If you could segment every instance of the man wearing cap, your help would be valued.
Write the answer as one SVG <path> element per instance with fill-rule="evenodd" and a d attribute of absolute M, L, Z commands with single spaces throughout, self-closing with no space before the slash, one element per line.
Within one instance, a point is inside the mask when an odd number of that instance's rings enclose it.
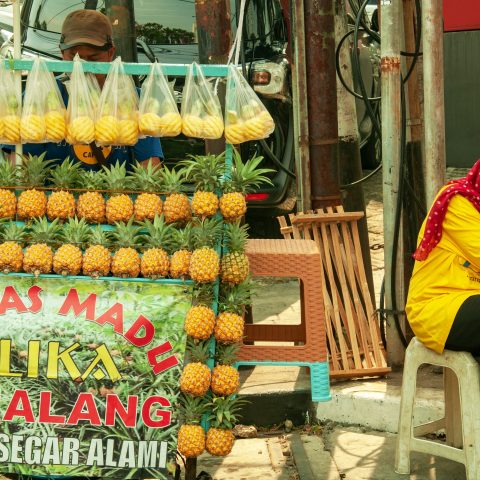
<path fill-rule="evenodd" d="M 60 143 L 25 144 L 23 150 L 25 154 L 39 155 L 46 151 L 46 159 L 55 159 L 62 160 L 68 156 L 82 162 L 82 166 L 87 169 L 99 169 L 103 165 L 113 164 L 117 161 L 125 162 L 128 169 L 136 161 L 147 163 L 151 158 L 153 163 L 159 163 L 163 157 L 161 145 L 158 138 L 148 137 L 138 141 L 133 147 L 118 147 L 114 146 L 98 147 L 93 143 L 89 145 L 70 145 L 64 141 Z M 66 17 L 62 27 L 62 33 L 59 46 L 64 60 L 71 61 L 77 53 L 82 59 L 92 62 L 109 62 L 113 60 L 115 53 L 115 48 L 112 38 L 112 27 L 108 18 L 103 14 L 95 10 L 78 10 L 72 12 Z M 68 77 L 63 81 L 58 81 L 61 94 L 66 105 L 68 101 Z M 103 87 L 106 75 L 96 75 L 99 85 Z"/>

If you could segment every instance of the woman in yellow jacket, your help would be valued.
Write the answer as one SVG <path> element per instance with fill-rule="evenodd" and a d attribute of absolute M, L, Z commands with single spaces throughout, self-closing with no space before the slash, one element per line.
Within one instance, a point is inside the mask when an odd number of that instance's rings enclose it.
<path fill-rule="evenodd" d="M 416 260 L 410 284 L 406 308 L 407 318 L 417 338 L 430 348 L 440 353 L 446 348 L 452 350 L 468 351 L 480 356 L 480 159 L 465 177 L 449 183 L 440 190 L 420 231 L 418 248 L 413 256 Z"/>

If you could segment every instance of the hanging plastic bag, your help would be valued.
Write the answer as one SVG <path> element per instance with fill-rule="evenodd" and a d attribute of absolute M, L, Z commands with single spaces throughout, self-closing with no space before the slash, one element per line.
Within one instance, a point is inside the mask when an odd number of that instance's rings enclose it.
<path fill-rule="evenodd" d="M 31 71 L 27 79 L 20 129 L 23 143 L 29 143 L 60 142 L 65 138 L 66 128 L 65 118 L 66 114 L 66 109 L 57 84 L 52 73 L 48 71 L 45 60 L 38 56 L 34 61 Z"/>
<path fill-rule="evenodd" d="M 21 143 L 20 129 L 22 104 L 21 103 L 21 92 L 16 88 L 15 81 L 15 73 L 13 69 L 6 67 L 3 60 L 0 63 L 0 84 L 3 88 L 0 88 L 0 144 L 17 144 Z"/>
<path fill-rule="evenodd" d="M 77 53 L 74 59 L 74 64 L 70 84 L 70 93 L 67 111 L 67 141 L 72 144 L 89 144 L 95 140 L 95 114 L 94 105 L 88 81 L 83 69 L 82 63 Z"/>
<path fill-rule="evenodd" d="M 124 73 L 124 67 L 119 56 L 112 64 L 101 93 L 97 120 L 95 126 L 95 140 L 98 145 L 133 145 L 137 143 L 139 134 L 138 129 L 138 96 L 132 77 Z"/>
<path fill-rule="evenodd" d="M 141 135 L 157 137 L 173 137 L 179 135 L 182 130 L 182 119 L 178 111 L 177 105 L 166 78 L 159 63 L 153 63 L 150 73 L 143 84 L 141 92 L 139 110 L 139 129 Z"/>
<path fill-rule="evenodd" d="M 184 135 L 190 137 L 210 139 L 217 139 L 221 137 L 224 129 L 222 112 L 219 100 L 217 96 L 213 91 L 212 85 L 207 82 L 198 64 L 194 63 L 190 65 L 187 75 L 183 95 L 181 108 L 182 122 L 182 131 Z"/>
<path fill-rule="evenodd" d="M 225 138 L 228 143 L 233 144 L 238 144 L 248 141 L 266 138 L 273 133 L 275 126 L 273 119 L 265 106 L 258 97 L 247 81 L 234 65 L 230 65 L 227 80 L 226 107 L 225 132 Z"/>

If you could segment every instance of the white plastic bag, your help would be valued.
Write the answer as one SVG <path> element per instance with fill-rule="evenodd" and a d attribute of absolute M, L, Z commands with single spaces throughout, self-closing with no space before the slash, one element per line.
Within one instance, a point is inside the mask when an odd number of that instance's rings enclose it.
<path fill-rule="evenodd" d="M 20 130 L 22 103 L 21 94 L 17 89 L 15 83 L 15 75 L 14 70 L 4 66 L 3 59 L 0 63 L 0 93 L 0 144 L 17 144 L 21 143 Z"/>

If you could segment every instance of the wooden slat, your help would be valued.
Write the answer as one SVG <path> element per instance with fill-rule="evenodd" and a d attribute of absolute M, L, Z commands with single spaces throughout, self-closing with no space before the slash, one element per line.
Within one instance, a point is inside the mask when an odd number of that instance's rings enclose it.
<path fill-rule="evenodd" d="M 332 211 L 327 213 L 320 216 L 316 214 L 307 214 L 309 213 L 301 214 L 297 214 L 294 218 L 292 223 L 298 224 L 303 223 L 329 223 L 342 222 L 355 221 L 360 219 L 364 216 L 363 212 L 359 212 L 337 213 Z"/>

